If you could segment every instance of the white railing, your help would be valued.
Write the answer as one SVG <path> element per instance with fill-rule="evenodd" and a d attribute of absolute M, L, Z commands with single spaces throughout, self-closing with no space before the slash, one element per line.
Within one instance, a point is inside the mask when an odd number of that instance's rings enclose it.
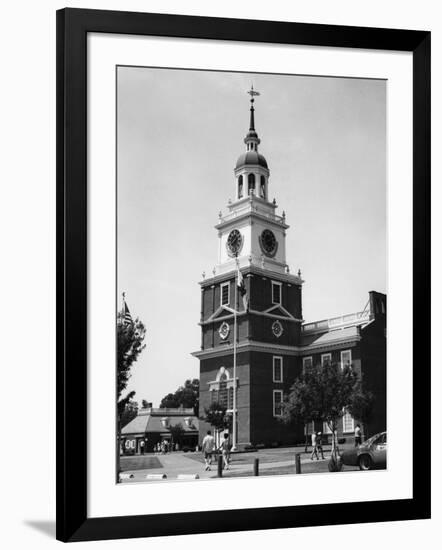
<path fill-rule="evenodd" d="M 362 322 L 369 320 L 370 316 L 370 312 L 367 310 L 363 311 L 354 313 L 310 323 L 307 323 L 302 326 L 302 332 L 310 332 L 330 329 L 351 324 Z"/>
<path fill-rule="evenodd" d="M 285 223 L 285 217 L 277 215 L 273 213 L 267 211 L 256 206 L 248 204 L 245 207 L 239 208 L 223 216 L 219 216 L 219 223 L 223 223 L 234 219 L 248 213 L 255 213 L 260 215 L 268 219 L 281 223 Z"/>
<path fill-rule="evenodd" d="M 140 409 L 139 412 L 143 412 L 145 414 L 156 414 L 160 415 L 164 417 L 171 415 L 177 415 L 177 414 L 185 416 L 193 416 L 195 411 L 191 408 L 148 408 L 146 409 Z"/>

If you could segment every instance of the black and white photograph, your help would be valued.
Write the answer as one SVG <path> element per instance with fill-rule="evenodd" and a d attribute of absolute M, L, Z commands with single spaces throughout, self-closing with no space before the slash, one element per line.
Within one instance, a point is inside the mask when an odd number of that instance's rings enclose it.
<path fill-rule="evenodd" d="M 116 164 L 117 232 L 116 361 L 116 482 L 120 484 L 310 474 L 361 476 L 365 470 L 387 470 L 387 130 L 386 126 L 387 82 L 383 79 L 236 72 L 132 66 L 116 66 Z"/>

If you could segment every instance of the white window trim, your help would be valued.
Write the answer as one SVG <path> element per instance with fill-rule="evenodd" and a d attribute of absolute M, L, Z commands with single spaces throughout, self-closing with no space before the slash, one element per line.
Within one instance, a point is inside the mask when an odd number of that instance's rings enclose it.
<path fill-rule="evenodd" d="M 222 283 L 220 286 L 220 303 L 221 307 L 223 306 L 230 305 L 230 282 L 225 282 L 227 283 Z M 228 300 L 226 304 L 223 304 L 223 287 L 227 287 L 228 289 Z"/>
<path fill-rule="evenodd" d="M 314 422 L 312 421 L 305 424 L 304 425 L 304 435 L 310 435 L 315 431 L 314 428 Z"/>
<path fill-rule="evenodd" d="M 305 356 L 307 357 L 303 357 L 303 369 L 305 369 L 306 365 L 306 361 L 309 360 L 311 360 L 311 364 L 313 367 L 313 356 Z"/>
<path fill-rule="evenodd" d="M 271 298 L 272 304 L 279 305 L 283 304 L 282 303 L 282 283 L 275 281 L 272 280 L 271 282 L 272 286 L 271 291 Z M 277 286 L 275 285 L 279 286 L 279 296 L 280 300 L 279 302 L 275 302 L 273 298 L 274 298 L 273 287 L 274 285 Z"/>
<path fill-rule="evenodd" d="M 281 356 L 273 356 L 273 382 L 276 383 L 283 383 L 283 357 Z M 281 375 L 281 379 L 280 380 L 276 380 L 275 375 L 275 359 L 279 359 L 280 361 L 280 367 L 281 367 L 280 371 Z"/>
<path fill-rule="evenodd" d="M 283 395 L 283 391 L 281 390 L 273 390 L 273 417 L 278 418 L 282 416 L 282 409 Z M 278 392 L 281 396 L 281 414 L 275 414 L 275 406 L 276 402 L 275 400 L 275 396 Z"/>
<path fill-rule="evenodd" d="M 328 422 L 323 422 L 323 434 L 330 435 L 328 434 L 332 434 L 332 430 L 329 427 L 327 423 Z"/>
<path fill-rule="evenodd" d="M 342 350 L 340 355 L 341 359 L 341 369 L 345 368 L 344 367 L 343 354 L 347 354 L 347 352 L 350 356 L 350 366 L 352 363 L 352 354 L 351 349 L 347 349 L 349 350 Z"/>
<path fill-rule="evenodd" d="M 355 427 L 355 422 L 354 417 L 344 410 L 344 413 L 342 417 L 342 426 L 343 434 L 345 434 L 354 433 Z M 350 430 L 346 430 L 345 428 L 345 424 L 344 417 L 347 413 L 351 418 L 351 428 Z"/>
<path fill-rule="evenodd" d="M 332 355 L 331 353 L 327 353 L 325 354 L 321 354 L 321 366 L 324 366 L 325 360 L 328 359 L 331 364 L 332 359 Z"/>

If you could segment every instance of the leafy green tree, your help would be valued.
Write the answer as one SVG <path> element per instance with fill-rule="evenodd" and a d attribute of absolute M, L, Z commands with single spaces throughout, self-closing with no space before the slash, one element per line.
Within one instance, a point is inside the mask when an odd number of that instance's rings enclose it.
<path fill-rule="evenodd" d="M 182 387 L 181 385 L 174 393 L 167 394 L 160 402 L 160 408 L 178 408 L 182 406 L 184 408 L 193 408 L 195 416 L 198 416 L 199 410 L 199 379 L 187 379 Z"/>
<path fill-rule="evenodd" d="M 358 419 L 363 425 L 365 427 L 371 420 L 374 408 L 375 398 L 374 394 L 370 391 L 364 391 L 362 388 L 362 383 L 360 379 L 356 385 L 350 401 L 346 408 L 347 410 L 353 417 Z M 364 428 L 364 435 L 367 433 Z"/>
<path fill-rule="evenodd" d="M 146 332 L 145 326 L 138 318 L 133 322 L 129 323 L 125 322 L 122 314 L 119 314 L 117 321 L 117 389 L 119 402 L 123 392 L 126 388 L 131 375 L 131 369 L 134 362 L 136 362 L 140 354 L 145 348 L 144 340 Z"/>
<path fill-rule="evenodd" d="M 213 402 L 204 410 L 204 414 L 201 419 L 203 420 L 212 426 L 217 431 L 225 429 L 230 429 L 232 420 L 230 415 L 225 413 L 227 410 L 225 406 L 217 402 Z"/>
<path fill-rule="evenodd" d="M 147 408 L 151 407 L 151 403 L 149 402 L 145 399 L 143 399 L 142 402 L 142 407 L 143 409 L 147 409 Z"/>
<path fill-rule="evenodd" d="M 132 400 L 132 398 L 135 392 L 130 392 L 127 397 L 119 402 L 119 408 L 122 411 L 119 413 L 120 419 L 120 425 L 121 429 L 123 428 L 137 416 L 139 407 L 137 402 Z M 124 409 L 122 407 L 124 403 Z"/>
<path fill-rule="evenodd" d="M 291 388 L 283 403 L 283 420 L 288 421 L 318 421 L 326 423 L 332 434 L 332 461 L 337 461 L 337 456 L 339 451 L 336 436 L 338 422 L 345 412 L 351 408 L 356 411 L 357 406 L 361 404 L 363 399 L 368 399 L 358 382 L 358 377 L 351 365 L 341 368 L 340 364 L 329 363 L 322 366 L 314 366 L 307 368 L 295 382 Z"/>
<path fill-rule="evenodd" d="M 170 433 L 171 431 L 172 441 L 173 444 L 178 443 L 181 447 L 182 445 L 182 440 L 184 433 L 184 429 L 181 423 L 176 423 L 178 424 L 171 425 L 169 428 Z"/>
<path fill-rule="evenodd" d="M 127 322 L 124 312 L 120 312 L 117 317 L 117 408 L 118 420 L 117 443 L 117 482 L 119 482 L 120 461 L 120 449 L 122 422 L 126 419 L 125 415 L 129 415 L 133 414 L 134 403 L 133 398 L 136 391 L 132 391 L 123 397 L 122 394 L 127 387 L 131 374 L 131 369 L 134 364 L 145 347 L 144 340 L 146 332 L 145 326 L 138 318 L 134 321 Z"/>

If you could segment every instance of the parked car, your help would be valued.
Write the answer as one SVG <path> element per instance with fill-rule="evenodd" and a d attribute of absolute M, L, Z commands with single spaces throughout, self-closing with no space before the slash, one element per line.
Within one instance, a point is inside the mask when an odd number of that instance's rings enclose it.
<path fill-rule="evenodd" d="M 360 470 L 382 469 L 386 469 L 387 441 L 387 432 L 383 432 L 375 435 L 357 447 L 343 452 L 340 458 L 341 462 L 346 465 L 359 466 Z"/>

